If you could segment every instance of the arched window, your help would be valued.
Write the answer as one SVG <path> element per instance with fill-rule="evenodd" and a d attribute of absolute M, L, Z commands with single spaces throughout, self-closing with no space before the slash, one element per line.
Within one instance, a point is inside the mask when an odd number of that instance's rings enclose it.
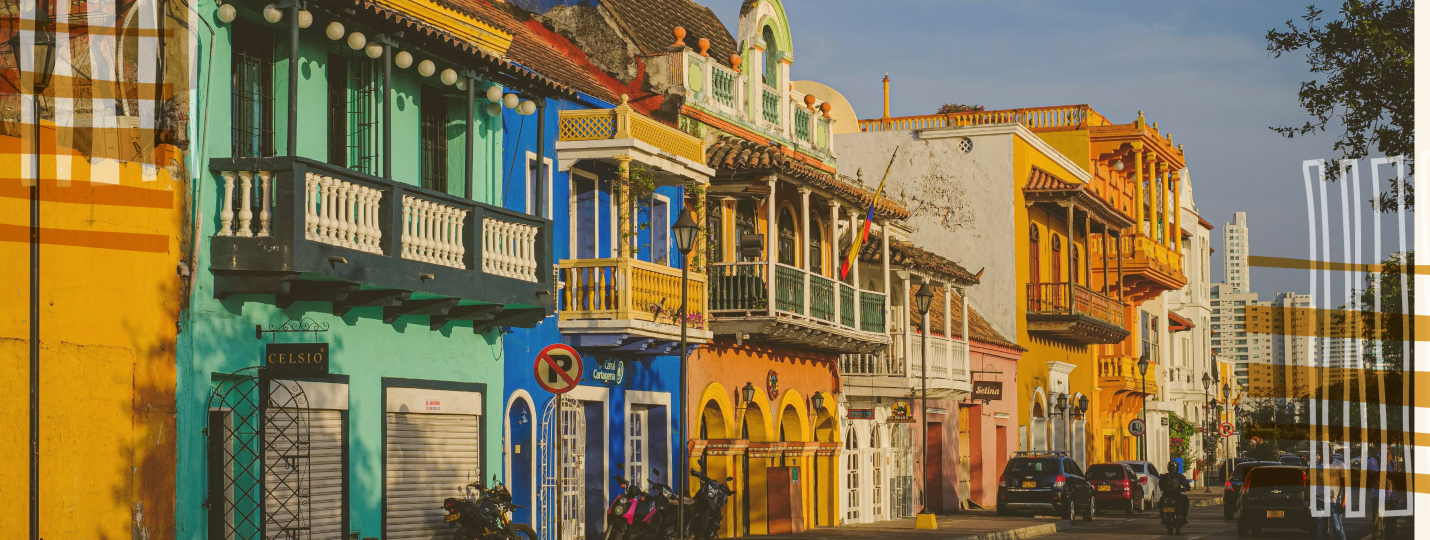
<path fill-rule="evenodd" d="M 762 32 L 762 38 L 766 43 L 763 83 L 769 86 L 777 87 L 779 82 L 779 65 L 782 54 L 778 47 L 774 31 L 770 26 L 765 26 Z"/>
<path fill-rule="evenodd" d="M 1029 232 L 1029 283 L 1037 283 L 1041 282 L 1040 275 L 1040 237 L 1037 225 L 1030 223 Z"/>
<path fill-rule="evenodd" d="M 796 251 L 798 245 L 793 212 L 786 206 L 780 210 L 778 221 L 778 263 L 796 267 L 797 262 Z"/>
<path fill-rule="evenodd" d="M 809 234 L 809 251 L 811 259 L 809 262 L 810 270 L 814 275 L 822 275 L 823 271 L 824 253 L 823 254 L 822 226 L 820 222 L 816 220 L 812 225 Z"/>

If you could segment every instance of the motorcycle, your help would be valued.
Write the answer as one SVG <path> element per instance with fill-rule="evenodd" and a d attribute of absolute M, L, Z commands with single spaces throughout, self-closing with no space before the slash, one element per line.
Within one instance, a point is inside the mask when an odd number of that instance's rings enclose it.
<path fill-rule="evenodd" d="M 1159 501 L 1160 515 L 1160 521 L 1169 534 L 1179 534 L 1181 528 L 1187 524 L 1187 517 L 1184 513 L 1179 511 L 1179 500 L 1173 495 L 1165 492 Z"/>
<path fill-rule="evenodd" d="M 511 522 L 508 517 L 510 511 L 525 507 L 514 503 L 509 490 L 493 476 L 494 488 L 488 489 L 476 482 L 467 485 L 474 496 L 466 499 L 448 498 L 444 500 L 443 507 L 447 513 L 443 521 L 456 525 L 457 529 L 453 536 L 453 540 L 537 540 L 537 535 L 534 529 L 527 524 Z"/>
<path fill-rule="evenodd" d="M 695 540 L 713 540 L 717 537 L 722 519 L 722 510 L 728 498 L 735 493 L 724 484 L 714 480 L 697 470 L 691 469 L 690 473 L 701 481 L 701 486 L 694 498 L 693 510 L 690 525 L 690 529 Z M 726 477 L 727 482 L 733 481 L 734 477 Z"/>
<path fill-rule="evenodd" d="M 613 500 L 606 513 L 606 527 L 605 540 L 662 540 L 676 537 L 678 497 L 670 487 L 651 478 L 649 489 L 643 490 L 620 474 L 612 475 L 625 492 Z M 688 508 L 694 501 L 687 497 L 684 501 Z M 624 463 L 617 463 L 617 469 L 624 469 Z M 660 475 L 659 469 L 651 469 L 654 475 Z M 691 529 L 687 521 L 687 532 Z"/>

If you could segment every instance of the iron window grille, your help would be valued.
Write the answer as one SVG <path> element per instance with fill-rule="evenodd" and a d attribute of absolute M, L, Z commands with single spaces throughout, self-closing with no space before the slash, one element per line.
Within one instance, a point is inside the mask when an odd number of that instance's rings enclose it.
<path fill-rule="evenodd" d="M 420 178 L 422 187 L 442 192 L 447 192 L 448 169 L 447 139 L 446 128 L 448 119 L 445 95 L 438 89 L 425 85 L 421 92 L 420 115 Z"/>
<path fill-rule="evenodd" d="M 231 156 L 236 157 L 266 157 L 274 155 L 273 96 L 274 51 L 272 33 L 268 30 L 254 25 L 235 22 L 232 34 L 246 37 L 232 41 L 232 132 L 232 143 Z"/>

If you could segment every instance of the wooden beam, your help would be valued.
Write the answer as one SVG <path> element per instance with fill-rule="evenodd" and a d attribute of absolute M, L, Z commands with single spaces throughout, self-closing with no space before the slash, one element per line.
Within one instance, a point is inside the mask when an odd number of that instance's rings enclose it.
<path fill-rule="evenodd" d="M 445 315 L 431 315 L 430 320 L 430 328 L 435 331 L 440 330 L 450 322 L 467 320 L 476 323 L 480 321 L 490 320 L 503 311 L 503 305 L 497 304 L 457 306 L 453 308 Z"/>
<path fill-rule="evenodd" d="M 445 315 L 461 301 L 456 298 L 442 298 L 438 299 L 418 300 L 407 300 L 393 306 L 384 306 L 383 311 L 383 320 L 385 324 L 393 324 L 399 317 L 406 316 Z"/>
<path fill-rule="evenodd" d="M 293 281 L 287 293 L 276 294 L 275 305 L 281 309 L 286 309 L 296 302 L 303 301 L 338 302 L 345 300 L 349 294 L 360 289 L 360 284 L 342 281 Z"/>
<path fill-rule="evenodd" d="M 409 299 L 413 293 L 410 291 L 394 289 L 374 289 L 372 290 L 361 290 L 349 292 L 344 299 L 334 301 L 333 308 L 334 315 L 341 317 L 346 315 L 351 309 L 363 307 L 381 307 L 396 306 Z"/>

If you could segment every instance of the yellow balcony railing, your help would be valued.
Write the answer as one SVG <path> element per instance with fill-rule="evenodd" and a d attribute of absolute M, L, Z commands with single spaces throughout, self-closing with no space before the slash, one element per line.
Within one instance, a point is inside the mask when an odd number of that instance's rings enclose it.
<path fill-rule="evenodd" d="M 1111 125 L 1110 121 L 1087 105 L 1061 106 L 1010 109 L 990 111 L 974 111 L 957 113 L 869 119 L 859 121 L 860 131 L 908 131 L 946 127 L 958 127 L 1012 123 L 1020 123 L 1033 130 L 1074 129 Z"/>
<path fill-rule="evenodd" d="M 1106 389 L 1139 393 L 1144 393 L 1144 380 L 1137 366 L 1139 359 L 1134 357 L 1126 356 L 1105 356 L 1098 359 L 1098 383 L 1101 388 Z M 1156 374 L 1158 365 L 1154 363 L 1149 367 L 1145 380 L 1145 394 L 1157 394 L 1159 386 Z"/>
<path fill-rule="evenodd" d="M 560 320 L 634 320 L 679 325 L 680 298 L 680 269 L 627 257 L 623 258 L 563 260 L 558 266 L 561 279 L 564 284 L 560 294 L 558 308 Z M 706 277 L 702 274 L 691 272 L 687 289 L 689 308 L 688 320 L 690 328 L 704 330 L 707 326 Z"/>
<path fill-rule="evenodd" d="M 662 151 L 703 165 L 705 161 L 705 148 L 702 140 L 673 127 L 661 123 L 638 113 L 627 104 L 626 102 L 613 109 L 571 110 L 560 112 L 558 128 L 559 141 L 573 141 L 635 139 L 651 145 Z"/>
<path fill-rule="evenodd" d="M 1166 246 L 1143 234 L 1137 234 L 1122 238 L 1122 253 L 1125 260 L 1131 265 L 1143 265 L 1169 276 L 1182 276 L 1182 256 L 1171 247 Z"/>

